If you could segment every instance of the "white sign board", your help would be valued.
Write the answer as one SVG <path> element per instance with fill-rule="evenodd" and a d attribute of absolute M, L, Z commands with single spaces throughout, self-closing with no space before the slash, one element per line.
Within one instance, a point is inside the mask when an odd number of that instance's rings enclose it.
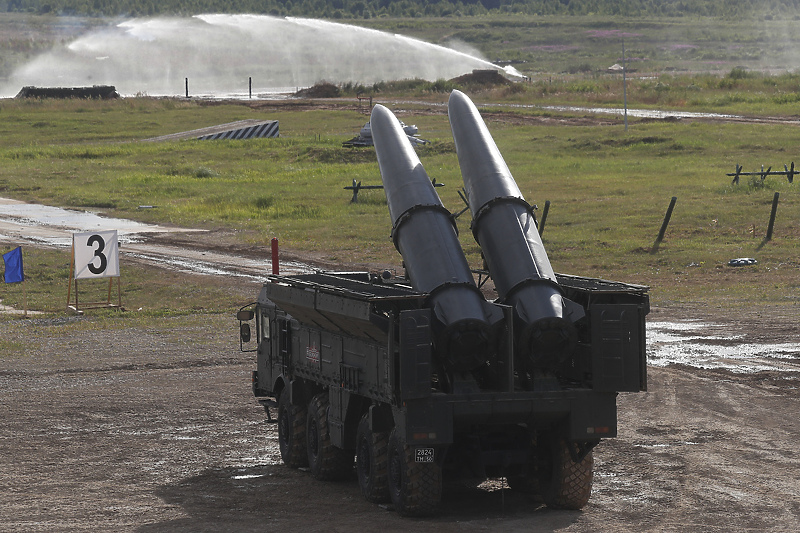
<path fill-rule="evenodd" d="M 100 278 L 111 277 L 119 277 L 119 252 L 117 230 L 110 230 L 84 233 L 73 233 L 73 239 L 74 261 L 75 262 L 74 279 Z"/>

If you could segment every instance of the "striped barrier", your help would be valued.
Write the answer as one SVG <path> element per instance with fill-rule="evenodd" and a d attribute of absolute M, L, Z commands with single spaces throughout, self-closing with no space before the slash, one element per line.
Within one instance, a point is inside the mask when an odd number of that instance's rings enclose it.
<path fill-rule="evenodd" d="M 262 123 L 247 127 L 232 129 L 205 135 L 197 137 L 198 140 L 238 140 L 256 138 L 270 138 L 279 136 L 279 122 L 276 120 Z"/>

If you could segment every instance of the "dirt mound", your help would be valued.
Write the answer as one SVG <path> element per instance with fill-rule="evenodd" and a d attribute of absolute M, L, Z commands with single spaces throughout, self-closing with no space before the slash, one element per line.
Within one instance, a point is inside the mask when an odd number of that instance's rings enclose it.
<path fill-rule="evenodd" d="M 488 87 L 507 86 L 512 84 L 512 82 L 503 76 L 496 70 L 473 70 L 472 73 L 463 75 L 453 79 L 451 81 L 463 86 L 481 87 L 485 88 Z"/>
<path fill-rule="evenodd" d="M 337 86 L 327 82 L 320 82 L 311 87 L 297 91 L 294 96 L 298 97 L 315 98 L 334 98 L 340 96 L 341 91 Z"/>
<path fill-rule="evenodd" d="M 23 87 L 15 98 L 53 98 L 64 99 L 68 98 L 95 99 L 112 99 L 121 97 L 114 86 L 100 86 L 96 85 L 91 87 L 41 87 L 29 86 Z"/>

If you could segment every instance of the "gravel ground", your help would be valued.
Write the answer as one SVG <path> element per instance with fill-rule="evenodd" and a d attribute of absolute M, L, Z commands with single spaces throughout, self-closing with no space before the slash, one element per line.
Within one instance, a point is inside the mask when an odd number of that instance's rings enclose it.
<path fill-rule="evenodd" d="M 26 354 L 2 359 L 0 406 L 4 413 L 0 444 L 0 531 L 370 531 L 566 531 L 570 532 L 619 531 L 800 531 L 800 460 L 797 453 L 800 404 L 797 375 L 734 374 L 672 366 L 650 369 L 648 393 L 620 395 L 620 437 L 606 441 L 595 451 L 595 481 L 592 499 L 582 512 L 548 510 L 527 496 L 503 489 L 500 480 L 475 487 L 447 485 L 440 516 L 423 520 L 402 519 L 385 506 L 371 504 L 362 499 L 355 478 L 343 483 L 319 483 L 307 473 L 280 465 L 275 428 L 250 393 L 249 373 L 254 367 L 252 354 L 239 352 L 233 316 L 199 315 L 163 319 L 156 327 L 95 328 L 90 317 L 0 320 L 0 336 L 7 341 L 27 343 Z M 776 331 L 796 342 L 796 327 L 788 322 Z"/>

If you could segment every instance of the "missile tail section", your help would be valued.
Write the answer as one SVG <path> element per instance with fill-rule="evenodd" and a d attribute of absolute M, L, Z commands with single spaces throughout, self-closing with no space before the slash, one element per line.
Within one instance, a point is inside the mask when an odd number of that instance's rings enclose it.
<path fill-rule="evenodd" d="M 436 348 L 448 370 L 459 372 L 470 371 L 484 364 L 493 350 L 492 322 L 497 322 L 500 317 L 487 303 L 475 284 L 472 273 L 460 245 L 452 216 L 443 205 L 418 157 L 394 115 L 384 106 L 376 105 L 372 112 L 371 122 L 373 139 L 392 223 L 392 240 L 403 258 L 408 277 L 414 289 L 429 294 L 429 304 L 437 320 Z"/>
<path fill-rule="evenodd" d="M 518 333 L 516 339 L 518 351 L 529 356 L 522 361 L 531 369 L 551 369 L 564 363 L 573 353 L 577 342 L 577 335 L 573 322 L 583 315 L 583 310 L 565 300 L 539 234 L 531 206 L 526 202 L 477 109 L 468 97 L 459 91 L 454 91 L 449 98 L 448 113 L 470 208 L 473 217 L 472 231 L 481 249 L 501 302 L 512 306 L 515 312 Z"/>
<path fill-rule="evenodd" d="M 438 511 L 446 478 L 504 478 L 512 490 L 535 491 L 549 508 L 580 509 L 590 500 L 592 480 L 592 450 L 601 440 L 617 436 L 617 393 L 646 390 L 645 317 L 649 311 L 648 287 L 553 272 L 531 211 L 473 103 L 456 90 L 449 101 L 449 116 L 473 220 L 472 226 L 500 298 L 488 302 L 478 288 L 460 245 L 454 218 L 444 207 L 418 157 L 395 116 L 383 106 L 373 108 L 371 130 L 388 205 L 394 243 L 404 260 L 406 277 L 359 272 L 319 272 L 286 276 L 268 276 L 256 302 L 239 310 L 241 350 L 256 352 L 256 368 L 252 374 L 253 394 L 269 411 L 277 407 L 277 435 L 282 461 L 291 468 L 305 467 L 319 480 L 345 480 L 355 475 L 367 501 L 390 502 L 402 516 L 425 516 Z M 246 349 L 255 339 L 256 349 Z"/>

